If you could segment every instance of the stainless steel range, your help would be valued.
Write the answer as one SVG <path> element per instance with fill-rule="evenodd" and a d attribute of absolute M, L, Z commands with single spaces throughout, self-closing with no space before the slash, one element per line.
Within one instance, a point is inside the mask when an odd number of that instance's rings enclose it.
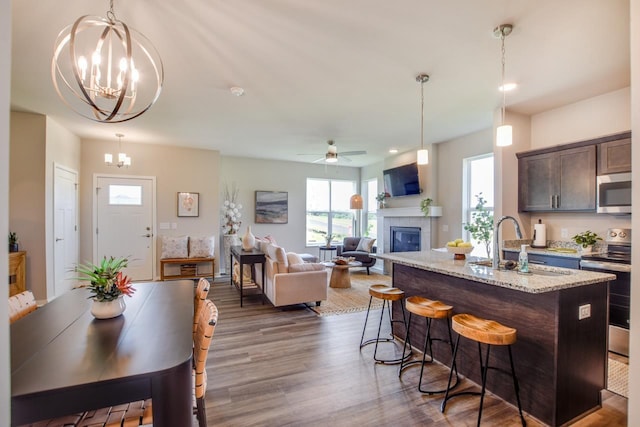
<path fill-rule="evenodd" d="M 617 278 L 609 284 L 609 350 L 627 356 L 629 355 L 629 334 L 631 270 L 631 229 L 608 229 L 605 241 L 607 245 L 607 252 L 583 255 L 580 264 L 580 269 L 615 274 Z"/>

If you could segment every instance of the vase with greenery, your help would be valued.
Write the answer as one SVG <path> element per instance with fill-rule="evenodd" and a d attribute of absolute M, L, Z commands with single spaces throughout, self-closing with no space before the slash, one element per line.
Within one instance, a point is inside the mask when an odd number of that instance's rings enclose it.
<path fill-rule="evenodd" d="M 384 208 L 386 204 L 386 198 L 389 197 L 389 194 L 383 191 L 384 192 L 380 192 L 376 197 L 376 201 L 377 200 L 379 205 L 377 206 L 381 209 Z"/>
<path fill-rule="evenodd" d="M 126 307 L 124 300 L 124 295 L 131 296 L 135 290 L 132 285 L 129 277 L 123 274 L 122 270 L 128 265 L 128 258 L 104 257 L 102 261 L 97 264 L 87 263 L 79 265 L 77 270 L 80 275 L 79 280 L 89 282 L 84 286 L 90 290 L 90 297 L 93 301 L 91 312 L 96 318 L 103 319 L 112 318 L 118 316 L 123 313 Z"/>
<path fill-rule="evenodd" d="M 581 246 L 583 250 L 589 247 L 594 245 L 598 240 L 603 240 L 595 233 L 588 230 L 586 231 L 575 235 L 571 238 L 575 243 Z"/>
<path fill-rule="evenodd" d="M 433 202 L 434 201 L 430 198 L 425 198 L 427 199 L 423 199 L 420 204 L 421 211 L 424 213 L 425 217 L 428 217 L 429 215 L 430 207 Z"/>
<path fill-rule="evenodd" d="M 9 232 L 9 246 L 8 248 L 9 252 L 17 252 L 19 249 L 18 239 L 16 233 L 14 232 Z"/>
<path fill-rule="evenodd" d="M 491 251 L 493 232 L 494 220 L 492 212 L 488 210 L 484 207 L 487 202 L 481 192 L 475 196 L 477 203 L 474 210 L 471 214 L 472 222 L 464 224 L 464 230 L 468 231 L 472 234 L 473 239 L 485 245 L 487 258 L 491 258 Z"/>

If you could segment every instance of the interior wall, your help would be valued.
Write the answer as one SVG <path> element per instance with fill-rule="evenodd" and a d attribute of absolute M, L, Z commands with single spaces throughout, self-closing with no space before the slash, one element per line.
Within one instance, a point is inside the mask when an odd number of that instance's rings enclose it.
<path fill-rule="evenodd" d="M 627 131 L 631 129 L 631 108 L 630 87 L 619 90 L 535 115 L 531 117 L 531 149 L 535 149 L 567 143 L 591 139 L 606 135 Z M 607 229 L 615 227 L 627 228 L 631 227 L 631 215 L 614 215 L 590 213 L 581 214 L 569 213 L 545 213 L 535 214 L 531 213 L 527 233 L 531 236 L 533 226 L 540 219 L 547 224 L 547 239 L 570 241 L 570 237 L 586 230 L 591 230 L 604 238 Z M 563 237 L 564 231 L 567 237 Z"/>
<path fill-rule="evenodd" d="M 493 141 L 491 128 L 480 131 L 438 144 L 438 153 L 433 163 L 437 166 L 437 193 L 443 196 L 434 200 L 434 204 L 443 207 L 443 216 L 439 218 L 434 218 L 435 247 L 442 247 L 449 241 L 461 237 L 463 217 L 462 211 L 463 185 L 463 159 L 492 152 Z"/>
<path fill-rule="evenodd" d="M 351 167 L 271 160 L 267 161 L 259 159 L 226 156 L 222 156 L 220 163 L 220 184 L 219 191 L 221 201 L 225 186 L 232 187 L 234 183 L 239 190 L 239 202 L 243 205 L 240 237 L 245 233 L 247 226 L 251 226 L 252 232 L 257 237 L 272 235 L 280 246 L 289 252 L 318 254 L 316 247 L 310 248 L 306 246 L 306 178 L 317 178 L 360 181 L 360 169 Z M 288 191 L 288 224 L 255 224 L 255 191 Z M 219 224 L 217 230 L 221 230 Z"/>
<path fill-rule="evenodd" d="M 39 114 L 16 112 L 11 112 L 10 133 L 11 148 L 10 153 L 9 184 L 9 226 L 11 231 L 16 232 L 19 240 L 19 249 L 27 251 L 26 274 L 26 288 L 32 291 L 37 300 L 46 299 L 46 252 L 44 242 L 46 227 L 46 117 Z"/>
<path fill-rule="evenodd" d="M 92 260 L 93 255 L 94 235 L 92 231 L 93 217 L 93 182 L 94 174 L 106 174 L 124 176 L 156 176 L 156 221 L 154 235 L 157 250 L 156 263 L 156 277 L 160 276 L 159 261 L 161 255 L 159 236 L 166 235 L 178 236 L 183 235 L 215 235 L 217 240 L 220 234 L 219 219 L 220 206 L 219 195 L 220 158 L 219 151 L 158 145 L 149 143 L 127 143 L 125 137 L 121 147 L 132 159 L 132 165 L 128 168 L 118 168 L 104 164 L 104 153 L 118 154 L 118 140 L 82 140 L 80 187 L 80 240 L 80 257 L 82 261 Z M 177 196 L 178 192 L 199 192 L 199 217 L 177 217 Z M 169 224 L 170 229 L 160 229 L 159 224 Z M 215 256 L 219 260 L 219 247 L 216 243 Z M 219 262 L 215 262 L 217 272 Z M 176 228 L 171 228 L 174 223 Z"/>
<path fill-rule="evenodd" d="M 10 97 L 11 37 L 11 13 L 10 0 L 0 0 L 0 235 L 7 236 L 9 228 L 9 159 L 10 153 L 9 144 L 10 112 L 9 114 Z M 0 303 L 0 350 L 0 378 L 4 378 L 0 383 L 0 425 L 10 425 L 11 405 L 10 355 L 9 336 L 9 324 L 8 305 Z M 8 245 L 0 245 L 0 277 L 8 278 Z M 2 281 L 0 291 L 8 296 L 8 282 Z"/>

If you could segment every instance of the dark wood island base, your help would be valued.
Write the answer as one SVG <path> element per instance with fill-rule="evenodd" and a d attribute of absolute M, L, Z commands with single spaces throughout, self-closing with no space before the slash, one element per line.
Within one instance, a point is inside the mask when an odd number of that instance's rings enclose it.
<path fill-rule="evenodd" d="M 524 410 L 541 421 L 552 426 L 564 425 L 601 407 L 601 390 L 606 388 L 607 348 L 608 284 L 603 282 L 537 293 L 524 292 L 401 264 L 393 263 L 393 286 L 404 290 L 406 297 L 416 295 L 438 300 L 453 306 L 453 313 L 470 313 L 517 329 L 517 342 L 513 346 L 515 366 L 520 386 L 520 396 Z M 463 340 L 458 353 L 457 366 L 460 373 L 477 383 L 481 383 L 477 344 Z M 493 374 L 488 377 L 487 390 L 516 405 L 512 381 L 507 375 Z M 497 349 L 491 353 L 490 363 L 509 370 L 508 352 Z M 423 322 L 415 322 L 411 327 L 410 336 L 413 342 L 421 342 L 425 333 Z M 434 346 L 434 357 L 449 367 L 451 355 L 444 346 Z M 445 326 L 432 324 L 432 335 L 438 337 L 447 335 Z M 590 304 L 590 316 L 579 321 L 579 307 Z M 404 338 L 406 333 L 403 325 L 394 325 L 394 335 Z M 394 316 L 401 316 L 400 304 L 393 304 Z"/>

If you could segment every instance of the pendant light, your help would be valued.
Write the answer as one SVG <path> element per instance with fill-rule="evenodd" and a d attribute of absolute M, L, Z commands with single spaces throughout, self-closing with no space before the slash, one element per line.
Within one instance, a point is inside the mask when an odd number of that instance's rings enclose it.
<path fill-rule="evenodd" d="M 120 133 L 116 133 L 115 136 L 118 137 L 119 142 L 118 153 L 118 160 L 115 164 L 113 161 L 113 155 L 110 153 L 105 153 L 104 158 L 105 164 L 108 166 L 115 166 L 119 168 L 124 167 L 129 167 L 131 164 L 131 157 L 127 156 L 122 150 L 121 138 L 125 135 Z"/>
<path fill-rule="evenodd" d="M 105 17 L 84 15 L 61 31 L 56 41 L 51 66 L 51 74 L 55 89 L 61 99 L 72 109 L 84 117 L 101 123 L 115 123 L 130 120 L 146 112 L 157 101 L 162 88 L 164 76 L 162 60 L 152 43 L 143 35 L 120 20 L 116 18 L 113 6 L 114 0 L 110 0 L 110 8 Z"/>
<path fill-rule="evenodd" d="M 501 125 L 496 128 L 496 146 L 501 147 L 512 145 L 512 125 L 505 125 L 505 109 L 506 101 L 505 78 L 505 38 L 512 32 L 513 26 L 510 24 L 504 24 L 495 28 L 493 33 L 495 37 L 500 38 L 501 42 L 501 85 L 502 97 L 501 120 Z"/>
<path fill-rule="evenodd" d="M 429 75 L 425 74 L 421 74 L 416 77 L 416 81 L 421 84 L 421 148 L 417 152 L 417 165 L 425 165 L 429 163 L 428 154 L 428 150 L 424 148 L 424 83 L 429 82 Z"/>

